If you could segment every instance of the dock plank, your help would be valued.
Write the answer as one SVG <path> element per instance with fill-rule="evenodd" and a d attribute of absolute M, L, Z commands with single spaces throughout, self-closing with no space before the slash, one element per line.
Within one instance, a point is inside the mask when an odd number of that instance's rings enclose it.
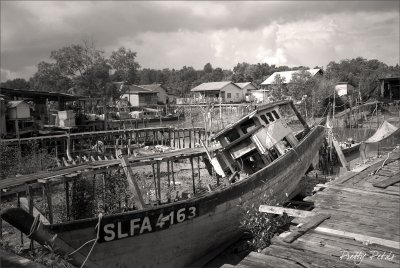
<path fill-rule="evenodd" d="M 283 241 L 290 243 L 297 239 L 297 238 L 301 236 L 308 231 L 317 226 L 327 219 L 329 219 L 331 215 L 327 214 L 316 214 L 316 215 L 309 218 L 309 221 L 299 227 L 293 232 L 284 238 Z"/>
<path fill-rule="evenodd" d="M 290 229 L 271 239 L 271 244 L 261 252 L 271 258 L 265 267 L 286 267 L 287 261 L 305 267 L 399 267 L 400 263 L 400 179 L 399 181 L 400 150 L 396 149 L 390 156 L 378 159 L 350 171 L 328 183 L 316 185 L 319 190 L 312 196 L 303 199 L 314 203 L 314 208 L 310 211 L 300 212 L 286 211 L 296 217 L 291 224 L 303 224 L 299 226 L 292 225 Z M 239 265 L 247 265 L 251 267 L 261 267 L 267 259 L 253 254 L 240 261 Z M 306 215 L 321 215 L 330 215 L 316 226 L 307 228 L 298 236 L 299 229 L 303 226 L 307 227 L 309 219 Z M 280 214 L 287 209 L 271 209 L 267 207 L 264 211 Z M 283 241 L 288 238 L 293 241 L 289 243 Z M 376 187 L 377 184 L 386 187 Z"/>
<path fill-rule="evenodd" d="M 394 174 L 390 177 L 382 181 L 377 182 L 373 183 L 373 186 L 380 188 L 387 188 L 387 187 L 399 182 L 400 182 L 400 171 Z"/>

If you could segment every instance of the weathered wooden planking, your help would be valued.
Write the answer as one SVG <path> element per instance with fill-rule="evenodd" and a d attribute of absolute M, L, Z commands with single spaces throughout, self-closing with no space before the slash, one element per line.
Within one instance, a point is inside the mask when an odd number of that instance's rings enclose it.
<path fill-rule="evenodd" d="M 389 159 L 376 159 L 372 164 L 364 165 L 355 169 L 353 169 L 350 174 L 349 176 L 345 176 L 341 177 L 333 182 L 335 184 L 353 184 L 353 180 L 355 181 L 362 180 L 366 177 L 372 172 L 376 171 L 377 169 L 382 167 L 382 163 L 386 165 L 395 161 L 399 158 L 399 153 L 396 152 L 389 157 Z"/>
<path fill-rule="evenodd" d="M 323 227 L 317 227 L 314 231 L 328 234 L 333 235 L 354 239 L 358 241 L 372 243 L 385 246 L 390 248 L 399 249 L 400 249 L 400 242 L 392 240 L 384 239 L 378 237 L 374 237 L 356 233 L 349 232 Z"/>
<path fill-rule="evenodd" d="M 369 251 L 394 252 L 392 253 L 397 256 L 391 261 L 395 263 L 400 263 L 400 250 L 391 248 L 376 244 L 369 243 L 369 244 L 345 237 L 331 236 L 333 235 L 317 232 L 310 232 L 301 237 L 297 241 L 311 243 L 319 247 L 325 246 L 338 249 L 345 250 L 350 250 L 354 252 L 357 251 Z M 295 243 L 289 244 L 291 245 L 296 244 Z"/>
<path fill-rule="evenodd" d="M 346 257 L 346 253 L 351 253 L 355 254 L 359 252 L 363 254 L 373 251 L 377 251 L 380 253 L 387 252 L 385 253 L 393 252 L 393 249 L 375 245 L 365 245 L 352 239 L 342 238 L 330 236 L 326 238 L 320 238 L 316 237 L 317 233 L 313 232 L 309 232 L 292 243 L 288 244 L 274 238 L 272 247 L 278 247 L 283 253 L 274 252 L 274 254 L 283 254 L 284 251 L 294 255 L 296 251 L 303 255 L 306 260 L 310 260 L 318 267 L 359 267 L 361 266 L 355 264 L 352 259 Z M 382 267 L 389 267 L 398 268 L 398 260 L 388 261 L 384 263 L 380 260 L 375 259 L 365 258 L 362 263 L 361 267 Z M 394 254 L 394 258 L 398 258 L 398 254 Z M 325 261 L 325 265 L 321 264 Z"/>
<path fill-rule="evenodd" d="M 289 260 L 273 256 L 263 254 L 254 252 L 251 252 L 246 258 L 242 260 L 240 264 L 243 265 L 250 267 L 257 267 L 274 268 L 278 267 L 287 268 L 304 268 L 304 267 L 291 260 Z"/>
<path fill-rule="evenodd" d="M 259 210 L 260 212 L 264 212 L 266 213 L 282 215 L 284 213 L 288 215 L 289 216 L 305 218 L 306 217 L 310 217 L 315 216 L 315 213 L 308 211 L 287 208 L 281 207 L 264 205 L 260 205 Z"/>
<path fill-rule="evenodd" d="M 394 227 L 375 225 L 364 224 L 363 222 L 352 222 L 336 220 L 329 220 L 320 225 L 319 227 L 323 227 L 331 229 L 340 230 L 344 230 L 350 232 L 360 233 L 364 235 L 374 237 L 378 237 L 383 239 L 396 241 L 400 241 L 399 227 Z"/>
<path fill-rule="evenodd" d="M 330 214 L 317 214 L 317 215 L 310 217 L 309 221 L 302 225 L 283 239 L 284 242 L 290 243 L 297 239 L 297 238 L 301 236 L 308 231 L 317 226 L 325 220 L 330 218 Z"/>
<path fill-rule="evenodd" d="M 352 193 L 357 194 L 363 193 L 381 197 L 387 197 L 389 196 L 396 197 L 400 196 L 400 192 L 399 194 L 379 189 L 373 188 L 358 187 L 356 188 L 343 185 L 330 185 L 318 184 L 317 186 L 324 188 L 332 189 L 336 190 L 352 192 Z M 304 200 L 308 199 L 313 197 L 308 197 Z"/>
<path fill-rule="evenodd" d="M 396 184 L 394 183 L 400 182 L 400 171 L 396 173 L 392 175 L 392 176 L 385 180 L 378 182 L 373 183 L 373 186 L 380 188 L 386 188 L 391 185 Z"/>
<path fill-rule="evenodd" d="M 300 264 L 304 267 L 324 267 L 347 268 L 349 263 L 343 262 L 339 262 L 337 257 L 322 254 L 308 250 L 295 249 L 295 248 L 282 245 L 275 244 L 271 246 L 266 248 L 262 252 L 262 254 L 279 257 L 280 258 L 293 261 Z"/>
<path fill-rule="evenodd" d="M 371 220 L 371 217 L 366 216 L 358 214 L 354 214 L 350 212 L 344 213 L 339 211 L 331 210 L 323 210 L 323 212 L 330 213 L 331 217 L 325 224 L 331 223 L 338 224 L 342 223 L 343 226 L 347 226 L 356 225 L 356 231 L 362 227 L 368 228 L 369 227 L 372 231 L 376 232 L 382 230 L 391 230 L 394 234 L 398 235 L 400 231 L 398 227 L 398 223 L 395 217 L 390 219 L 382 218 L 378 221 Z M 298 224 L 306 222 L 306 218 L 295 218 L 292 222 L 292 224 Z M 315 212 L 318 213 L 318 211 Z"/>

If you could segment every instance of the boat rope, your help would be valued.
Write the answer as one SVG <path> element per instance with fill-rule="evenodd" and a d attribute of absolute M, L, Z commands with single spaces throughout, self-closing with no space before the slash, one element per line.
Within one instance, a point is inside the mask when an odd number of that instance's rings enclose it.
<path fill-rule="evenodd" d="M 30 232 L 27 237 L 30 238 L 33 234 L 33 233 L 39 229 L 40 224 L 39 217 L 40 219 L 40 214 L 38 214 L 35 218 L 31 226 L 30 231 Z"/>
<path fill-rule="evenodd" d="M 92 252 L 99 238 L 100 226 L 101 220 L 103 216 L 101 212 L 98 217 L 98 222 L 95 228 L 97 228 L 97 234 L 95 239 L 92 239 L 86 242 L 78 248 L 72 252 L 67 255 L 70 256 L 77 252 L 81 249 L 86 245 L 91 242 L 93 242 L 92 246 L 89 252 L 84 261 L 80 267 L 80 268 L 84 267 L 84 266 Z"/>
<path fill-rule="evenodd" d="M 372 173 L 372 174 L 376 174 L 379 170 L 383 168 L 386 162 L 389 158 L 391 153 L 392 153 L 397 149 L 400 147 L 400 146 L 396 146 L 392 151 L 388 152 L 386 159 L 384 160 L 381 166 Z"/>

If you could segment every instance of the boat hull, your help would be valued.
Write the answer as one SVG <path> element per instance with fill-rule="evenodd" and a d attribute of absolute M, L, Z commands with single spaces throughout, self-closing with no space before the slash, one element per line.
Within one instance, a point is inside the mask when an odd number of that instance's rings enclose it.
<path fill-rule="evenodd" d="M 245 179 L 235 183 L 223 189 L 212 192 L 204 196 L 161 206 L 159 208 L 141 212 L 133 212 L 107 216 L 103 220 L 117 224 L 118 219 L 128 218 L 141 213 L 149 215 L 158 211 L 165 211 L 170 207 L 176 207 L 182 205 L 196 207 L 198 214 L 192 219 L 176 224 L 171 225 L 162 230 L 96 244 L 89 258 L 88 267 L 192 267 L 193 263 L 205 256 L 213 257 L 212 252 L 217 252 L 222 245 L 238 236 L 241 231 L 239 227 L 243 212 L 253 205 L 257 208 L 260 203 L 267 204 L 281 204 L 291 198 L 297 187 L 301 178 L 306 172 L 319 149 L 324 137 L 324 129 L 320 125 L 313 128 L 297 146 L 265 168 Z M 75 249 L 89 240 L 96 238 L 95 225 L 98 223 L 96 219 L 52 225 L 47 228 L 58 234 L 58 238 Z M 80 264 L 89 253 L 90 245 L 81 249 L 78 254 L 72 255 L 75 264 Z M 123 237 L 127 235 L 119 231 L 114 235 Z"/>

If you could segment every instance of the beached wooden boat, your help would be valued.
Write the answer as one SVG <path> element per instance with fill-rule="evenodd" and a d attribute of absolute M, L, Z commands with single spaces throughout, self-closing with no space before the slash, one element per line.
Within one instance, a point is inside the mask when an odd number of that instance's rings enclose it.
<path fill-rule="evenodd" d="M 221 143 L 222 147 L 209 155 L 216 171 L 224 177 L 225 187 L 188 199 L 143 209 L 96 218 L 92 218 L 49 225 L 42 225 L 28 213 L 18 208 L 13 208 L 2 211 L 2 218 L 10 223 L 40 243 L 50 246 L 57 251 L 67 255 L 76 250 L 71 256 L 71 263 L 81 265 L 87 257 L 86 267 L 199 267 L 219 252 L 223 245 L 235 238 L 241 231 L 239 227 L 242 215 L 252 204 L 256 205 L 260 202 L 274 204 L 284 202 L 294 194 L 301 178 L 307 171 L 318 152 L 324 137 L 324 127 L 320 126 L 309 127 L 295 110 L 305 128 L 304 131 L 295 136 L 284 120 L 283 110 L 289 107 L 294 109 L 293 102 L 283 101 L 261 107 L 215 135 L 213 139 Z M 88 241 L 98 239 L 91 252 L 91 244 L 78 248 Z"/>
<path fill-rule="evenodd" d="M 346 144 L 342 145 L 341 143 L 341 148 L 343 153 L 345 156 L 349 156 L 351 155 L 359 152 L 359 147 L 360 149 L 361 142 L 357 142 L 355 143 Z"/>

